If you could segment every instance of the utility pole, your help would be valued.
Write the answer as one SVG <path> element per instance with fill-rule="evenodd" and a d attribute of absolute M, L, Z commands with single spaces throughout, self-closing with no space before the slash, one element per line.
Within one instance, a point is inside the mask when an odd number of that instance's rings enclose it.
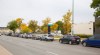
<path fill-rule="evenodd" d="M 74 0 L 72 0 L 72 25 L 71 34 L 74 35 Z"/>

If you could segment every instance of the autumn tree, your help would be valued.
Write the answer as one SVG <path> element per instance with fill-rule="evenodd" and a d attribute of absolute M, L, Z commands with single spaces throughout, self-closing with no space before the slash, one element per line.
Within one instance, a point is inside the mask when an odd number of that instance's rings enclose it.
<path fill-rule="evenodd" d="M 48 27 L 46 26 L 45 25 L 42 29 L 43 33 L 48 33 Z"/>
<path fill-rule="evenodd" d="M 16 21 L 17 20 L 12 20 L 12 21 L 8 23 L 7 27 L 15 33 L 15 30 L 19 27 Z"/>
<path fill-rule="evenodd" d="M 51 31 L 53 32 L 57 30 L 58 26 L 58 24 L 54 23 L 51 27 Z"/>
<path fill-rule="evenodd" d="M 63 35 L 63 29 L 64 31 L 63 26 L 63 22 L 61 21 L 57 21 L 56 23 L 58 26 L 57 30 L 60 30 Z"/>
<path fill-rule="evenodd" d="M 50 23 L 51 19 L 48 17 L 42 21 L 44 26 L 49 24 L 47 23 Z"/>
<path fill-rule="evenodd" d="M 33 31 L 29 28 L 28 27 L 25 23 L 23 23 L 20 25 L 21 31 L 21 33 L 29 33 Z"/>
<path fill-rule="evenodd" d="M 20 27 L 20 26 L 22 22 L 22 18 L 17 18 L 16 21 L 19 27 Z"/>
<path fill-rule="evenodd" d="M 69 34 L 71 30 L 71 16 L 72 14 L 69 10 L 63 17 L 64 25 L 63 23 L 64 34 Z"/>
<path fill-rule="evenodd" d="M 30 20 L 29 25 L 28 23 L 28 27 L 33 31 L 31 32 L 35 32 L 37 29 L 38 28 L 37 21 L 33 20 Z"/>
<path fill-rule="evenodd" d="M 41 28 L 44 33 L 46 33 L 48 32 L 48 23 L 50 23 L 51 19 L 49 18 L 44 19 L 42 22 L 43 22 L 43 26 L 42 24 Z"/>

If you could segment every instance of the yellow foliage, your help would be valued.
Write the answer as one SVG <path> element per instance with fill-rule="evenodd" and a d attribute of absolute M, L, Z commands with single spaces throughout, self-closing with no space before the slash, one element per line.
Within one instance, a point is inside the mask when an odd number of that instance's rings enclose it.
<path fill-rule="evenodd" d="M 50 18 L 46 18 L 46 19 L 42 21 L 44 25 L 48 25 L 49 22 L 50 24 L 51 19 Z"/>
<path fill-rule="evenodd" d="M 18 24 L 22 23 L 22 19 L 21 18 L 17 18 L 16 21 Z"/>
<path fill-rule="evenodd" d="M 44 33 L 48 33 L 48 27 L 44 27 L 43 30 Z"/>
<path fill-rule="evenodd" d="M 57 30 L 58 26 L 59 25 L 55 23 L 55 25 L 54 23 L 51 27 L 51 31 L 53 32 Z"/>
<path fill-rule="evenodd" d="M 26 33 L 32 32 L 33 31 L 29 28 L 28 27 L 25 23 L 22 23 L 20 27 L 21 31 L 21 32 Z"/>
<path fill-rule="evenodd" d="M 63 26 L 64 32 L 64 34 L 66 34 L 70 33 L 71 29 L 71 18 L 70 18 L 72 14 L 69 10 L 63 17 L 64 22 Z"/>

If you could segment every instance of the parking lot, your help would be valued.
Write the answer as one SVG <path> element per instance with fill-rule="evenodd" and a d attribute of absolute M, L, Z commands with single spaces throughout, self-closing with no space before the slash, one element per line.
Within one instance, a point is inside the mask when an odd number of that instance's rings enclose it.
<path fill-rule="evenodd" d="M 0 45 L 4 46 L 4 47 L 14 55 L 100 55 L 100 48 L 92 47 L 84 47 L 80 44 L 81 45 L 76 45 L 62 44 L 57 41 L 49 42 L 51 41 L 43 41 L 37 40 L 27 39 L 15 37 L 7 36 L 0 36 Z"/>

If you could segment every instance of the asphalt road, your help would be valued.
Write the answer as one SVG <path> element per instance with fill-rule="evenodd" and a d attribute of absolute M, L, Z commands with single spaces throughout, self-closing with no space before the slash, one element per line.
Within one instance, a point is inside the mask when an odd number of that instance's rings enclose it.
<path fill-rule="evenodd" d="M 15 37 L 5 36 L 0 36 L 0 45 L 2 45 L 4 47 L 14 55 L 100 55 L 100 48 L 90 47 L 84 47 L 81 45 L 73 45 L 65 44 L 61 44 L 58 42 L 56 41 L 50 42 L 35 40 L 27 39 Z"/>

